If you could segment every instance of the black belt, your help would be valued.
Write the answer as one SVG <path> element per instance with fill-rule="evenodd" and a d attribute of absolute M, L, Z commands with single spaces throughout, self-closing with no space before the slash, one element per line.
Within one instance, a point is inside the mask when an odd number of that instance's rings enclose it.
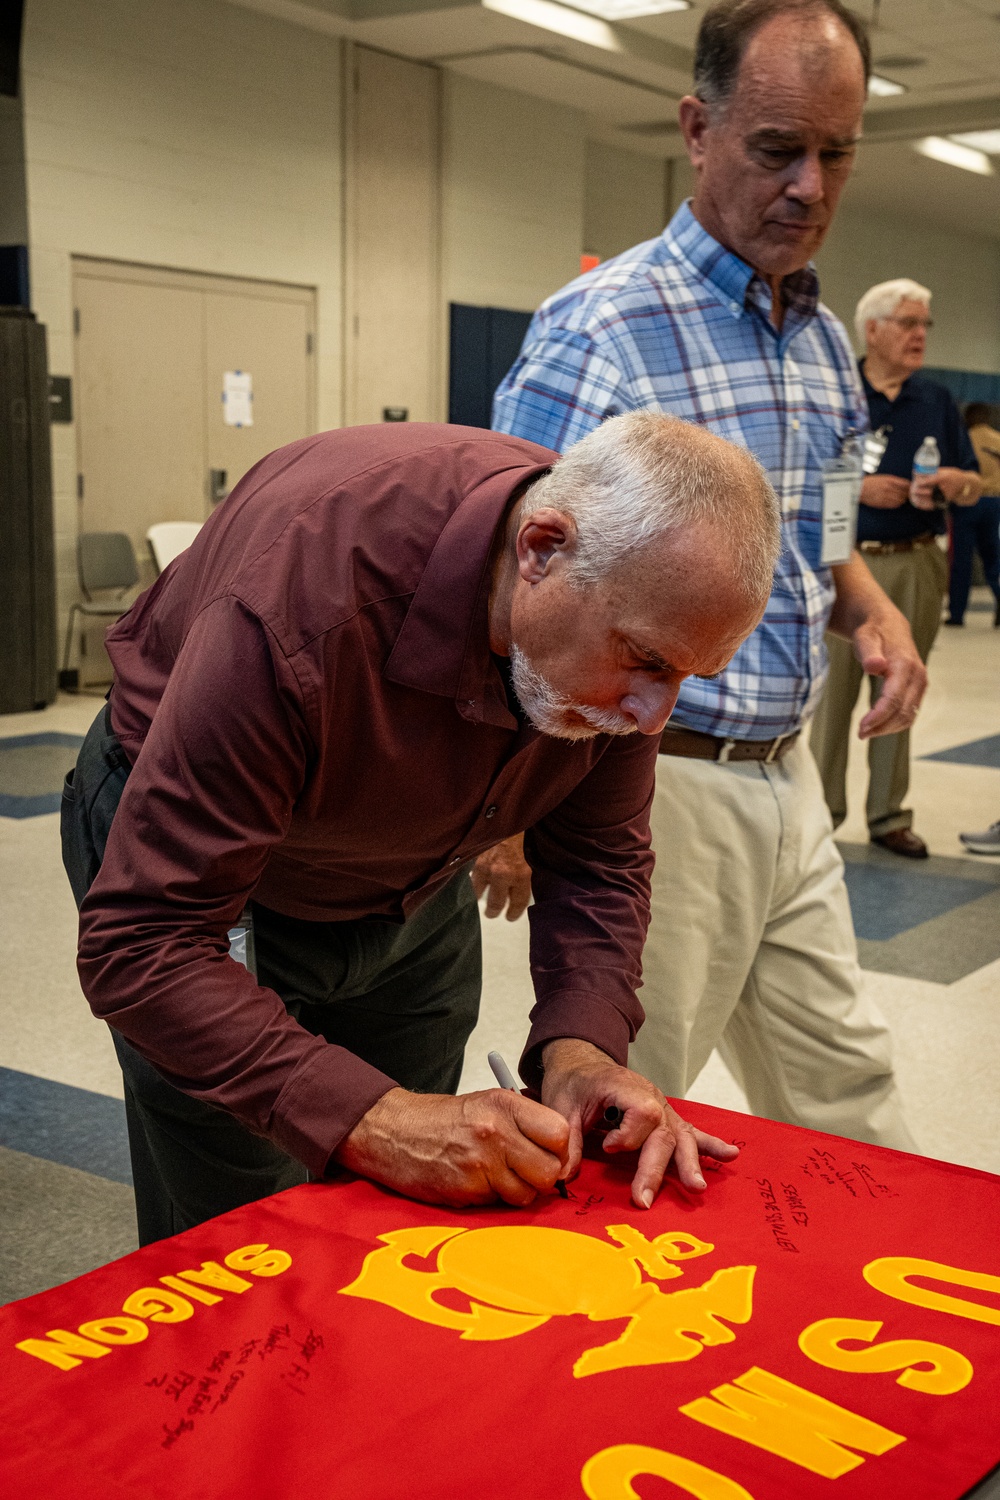
<path fill-rule="evenodd" d="M 746 761 L 769 763 L 781 760 L 797 741 L 801 731 L 797 730 L 789 734 L 764 741 L 743 740 L 718 737 L 688 729 L 672 728 L 668 725 L 661 736 L 660 754 L 705 759 L 723 763 Z"/>

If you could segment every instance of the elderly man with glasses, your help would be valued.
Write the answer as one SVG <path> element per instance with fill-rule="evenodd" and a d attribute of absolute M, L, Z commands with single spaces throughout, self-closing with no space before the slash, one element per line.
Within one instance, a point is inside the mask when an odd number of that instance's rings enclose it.
<path fill-rule="evenodd" d="M 859 301 L 854 319 L 858 338 L 866 351 L 861 368 L 875 442 L 868 449 L 878 468 L 863 479 L 857 537 L 860 553 L 875 579 L 908 619 L 921 659 L 926 662 L 939 628 L 942 598 L 948 582 L 947 558 L 937 541 L 945 532 L 948 505 L 971 506 L 980 498 L 981 484 L 975 452 L 950 392 L 917 374 L 924 362 L 931 292 L 908 278 L 875 285 Z M 827 641 L 831 667 L 825 695 L 814 721 L 811 739 L 835 827 L 847 814 L 846 781 L 851 717 L 865 671 L 848 643 L 831 635 Z M 869 740 L 869 784 L 866 813 L 871 841 L 908 858 L 927 858 L 927 845 L 912 829 L 913 812 L 903 806 L 909 783 L 909 730 Z M 914 458 L 926 438 L 935 439 L 941 463 L 936 471 L 914 478 Z M 872 704 L 882 691 L 883 678 L 870 675 Z"/>

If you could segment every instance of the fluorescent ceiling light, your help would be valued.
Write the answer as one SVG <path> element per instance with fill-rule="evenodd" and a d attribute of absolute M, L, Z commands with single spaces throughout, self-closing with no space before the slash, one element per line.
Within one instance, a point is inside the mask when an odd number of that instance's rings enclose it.
<path fill-rule="evenodd" d="M 481 0 L 484 8 L 571 39 L 612 52 L 621 53 L 624 49 L 611 27 L 605 21 L 548 0 Z"/>
<path fill-rule="evenodd" d="M 1000 128 L 952 134 L 949 138 L 962 145 L 973 148 L 991 155 L 1000 155 Z"/>
<path fill-rule="evenodd" d="M 873 73 L 869 79 L 868 90 L 869 96 L 884 97 L 898 95 L 906 91 L 905 86 Z"/>
<path fill-rule="evenodd" d="M 985 153 L 947 138 L 931 136 L 913 143 L 914 149 L 928 158 L 982 175 L 993 175 L 994 170 L 991 161 Z"/>
<path fill-rule="evenodd" d="M 571 0 L 573 7 L 593 14 L 610 21 L 643 18 L 673 12 L 685 11 L 691 8 L 691 0 Z"/>

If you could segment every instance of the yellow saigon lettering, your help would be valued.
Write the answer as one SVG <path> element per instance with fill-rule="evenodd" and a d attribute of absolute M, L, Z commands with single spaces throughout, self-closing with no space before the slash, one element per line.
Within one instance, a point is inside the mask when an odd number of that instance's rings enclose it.
<path fill-rule="evenodd" d="M 261 1277 L 272 1277 L 281 1274 L 291 1266 L 292 1258 L 287 1252 L 270 1248 L 266 1243 L 242 1247 L 225 1256 L 225 1264 L 234 1269 L 245 1271 L 254 1276 Z"/>
<path fill-rule="evenodd" d="M 112 1352 L 107 1346 L 62 1329 L 52 1329 L 42 1338 L 25 1339 L 17 1344 L 16 1348 L 48 1363 L 61 1370 L 70 1370 L 81 1364 L 84 1359 L 98 1358 Z"/>
<path fill-rule="evenodd" d="M 424 1226 L 381 1234 L 382 1246 L 368 1254 L 355 1281 L 341 1289 L 342 1294 L 380 1302 L 421 1321 L 458 1332 L 464 1340 L 499 1340 L 527 1333 L 556 1316 L 583 1314 L 593 1321 L 630 1320 L 622 1333 L 611 1343 L 585 1351 L 572 1370 L 577 1378 L 625 1367 L 689 1360 L 706 1346 L 731 1342 L 735 1336 L 726 1323 L 746 1323 L 752 1315 L 753 1265 L 720 1269 L 705 1284 L 666 1293 L 656 1284 L 684 1274 L 675 1262 L 707 1255 L 714 1247 L 685 1232 L 671 1232 L 650 1240 L 630 1225 L 605 1226 L 613 1245 L 590 1234 L 536 1225 L 503 1225 L 470 1230 L 448 1226 Z M 467 1311 L 437 1301 L 437 1292 L 461 1291 L 470 1301 Z M 436 1251 L 436 1266 L 421 1271 L 406 1263 L 410 1257 L 430 1258 Z"/>
<path fill-rule="evenodd" d="M 1000 1326 L 1000 1307 L 993 1307 L 930 1289 L 912 1285 L 908 1279 L 915 1276 L 959 1286 L 1000 1294 L 1000 1276 L 970 1271 L 915 1257 L 885 1257 L 869 1263 L 863 1270 L 864 1277 L 875 1289 L 898 1300 L 973 1320 Z"/>
<path fill-rule="evenodd" d="M 637 1444 L 621 1444 L 602 1450 L 586 1463 L 581 1474 L 581 1481 L 588 1500 L 641 1500 L 631 1482 L 636 1478 L 647 1476 L 666 1479 L 698 1500 L 754 1500 L 742 1485 L 694 1461 L 654 1447 Z"/>
<path fill-rule="evenodd" d="M 872 1344 L 883 1327 L 882 1322 L 845 1318 L 828 1318 L 809 1325 L 799 1336 L 799 1347 L 807 1357 L 826 1368 L 857 1373 L 879 1373 L 901 1371 L 896 1382 L 910 1389 L 937 1395 L 950 1394 L 962 1389 L 971 1381 L 974 1372 L 971 1362 L 958 1351 L 938 1343 L 919 1339 L 890 1340 L 867 1349 L 846 1349 L 841 1346 L 845 1340 Z"/>
<path fill-rule="evenodd" d="M 208 1291 L 191 1283 L 179 1280 L 176 1276 L 165 1275 L 159 1279 L 162 1284 L 183 1293 L 185 1297 L 206 1305 L 215 1305 L 223 1300 L 221 1296 Z"/>
<path fill-rule="evenodd" d="M 216 1261 L 205 1261 L 199 1269 L 182 1270 L 177 1273 L 178 1278 L 185 1282 L 189 1282 L 216 1289 L 238 1293 L 242 1293 L 251 1289 L 252 1283 L 234 1274 Z"/>
<path fill-rule="evenodd" d="M 731 1383 L 713 1389 L 710 1397 L 702 1397 L 679 1408 L 682 1414 L 727 1435 L 745 1441 L 830 1479 L 839 1477 L 865 1462 L 848 1448 L 879 1456 L 905 1441 L 905 1437 L 762 1369 L 754 1366 Z"/>
<path fill-rule="evenodd" d="M 225 1301 L 217 1290 L 240 1293 L 250 1290 L 253 1283 L 234 1273 L 237 1268 L 254 1277 L 272 1277 L 283 1273 L 293 1264 L 290 1254 L 263 1243 L 241 1247 L 224 1256 L 225 1266 L 216 1261 L 205 1261 L 199 1270 L 187 1270 L 158 1278 L 160 1285 L 142 1287 L 126 1297 L 121 1314 L 83 1322 L 76 1333 L 61 1329 L 50 1330 L 44 1337 L 20 1340 L 15 1348 L 64 1372 L 77 1368 L 86 1360 L 99 1358 L 112 1352 L 109 1346 L 130 1345 L 146 1340 L 150 1324 L 185 1322 L 194 1315 L 194 1302 L 211 1305 Z M 204 1286 L 219 1289 L 209 1293 Z"/>
<path fill-rule="evenodd" d="M 123 1312 L 159 1323 L 174 1323 L 184 1321 L 193 1316 L 194 1309 L 191 1302 L 185 1298 L 159 1288 L 145 1287 L 133 1293 L 123 1303 Z"/>
<path fill-rule="evenodd" d="M 149 1329 L 145 1322 L 135 1317 L 118 1316 L 90 1321 L 79 1325 L 79 1332 L 85 1337 L 112 1345 L 128 1345 L 144 1341 L 148 1337 Z"/>

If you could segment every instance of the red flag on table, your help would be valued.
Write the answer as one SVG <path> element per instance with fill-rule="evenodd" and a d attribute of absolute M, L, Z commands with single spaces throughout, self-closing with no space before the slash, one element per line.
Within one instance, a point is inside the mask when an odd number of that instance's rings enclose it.
<path fill-rule="evenodd" d="M 738 1162 L 712 1171 L 708 1192 L 696 1198 L 669 1183 L 648 1213 L 630 1203 L 631 1160 L 586 1160 L 568 1199 L 548 1198 L 528 1210 L 427 1208 L 363 1181 L 299 1187 L 163 1241 L 63 1286 L 0 1310 L 7 1433 L 0 1456 L 0 1494 L 44 1500 L 244 1500 L 249 1493 L 287 1500 L 310 1494 L 365 1500 L 487 1500 L 519 1494 L 555 1500 L 622 1500 L 680 1494 L 714 1500 L 819 1500 L 836 1478 L 838 1500 L 958 1500 L 1000 1460 L 1000 1178 L 702 1106 L 685 1106 L 697 1124 L 744 1146 Z"/>

